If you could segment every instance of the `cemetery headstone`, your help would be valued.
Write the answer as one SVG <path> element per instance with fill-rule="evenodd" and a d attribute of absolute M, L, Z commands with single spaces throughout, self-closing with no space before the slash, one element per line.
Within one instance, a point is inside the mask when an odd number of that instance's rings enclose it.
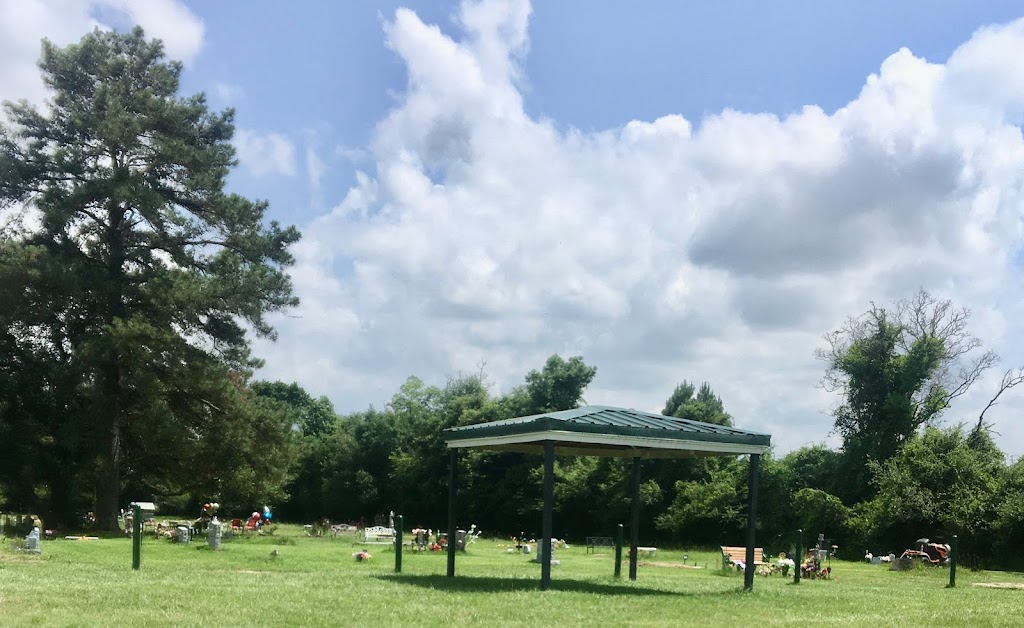
<path fill-rule="evenodd" d="M 557 565 L 561 563 L 557 559 L 556 561 L 554 551 L 557 540 L 552 538 L 549 546 L 546 551 L 542 542 L 538 542 L 536 556 L 531 561 L 539 564 L 543 562 L 544 558 L 544 552 L 549 550 L 551 558 L 550 565 Z"/>
<path fill-rule="evenodd" d="M 37 526 L 33 526 L 32 530 L 25 539 L 25 551 L 32 553 L 41 553 L 40 528 Z"/>
<path fill-rule="evenodd" d="M 217 550 L 221 548 L 222 530 L 222 524 L 215 515 L 209 523 L 207 534 L 207 541 L 210 548 Z"/>

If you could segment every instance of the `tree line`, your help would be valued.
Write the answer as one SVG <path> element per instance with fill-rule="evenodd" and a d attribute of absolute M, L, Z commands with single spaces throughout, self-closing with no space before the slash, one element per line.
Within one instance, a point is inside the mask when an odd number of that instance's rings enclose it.
<path fill-rule="evenodd" d="M 978 418 L 945 426 L 938 422 L 945 409 L 999 359 L 966 330 L 970 312 L 921 291 L 886 308 L 875 307 L 829 335 L 819 356 L 827 363 L 822 385 L 840 392 L 841 402 L 833 411 L 835 432 L 842 437 L 842 446 L 809 445 L 780 456 L 762 455 L 758 523 L 759 543 L 772 553 L 794 550 L 796 529 L 803 529 L 808 540 L 822 533 L 843 557 L 854 559 L 866 554 L 901 553 L 922 536 L 944 543 L 957 534 L 963 562 L 974 566 L 1021 567 L 1015 547 L 1024 529 L 1024 459 L 1010 464 L 996 444 L 983 414 L 1001 394 L 1021 381 L 1020 372 L 1010 371 Z M 312 400 L 297 384 L 257 383 L 258 391 L 293 406 L 301 425 L 310 420 L 316 428 L 301 428 L 302 448 L 282 512 L 296 520 L 326 516 L 345 521 L 380 522 L 390 510 L 404 514 L 410 525 L 435 528 L 446 525 L 448 461 L 441 433 L 445 428 L 577 407 L 597 370 L 580 359 L 552 355 L 541 369 L 529 372 L 523 384 L 502 395 L 491 395 L 484 372 L 452 378 L 444 387 L 425 386 L 416 376 L 408 379 L 385 407 L 333 418 L 327 398 Z M 701 546 L 736 545 L 745 538 L 748 487 L 746 457 L 644 460 L 640 533 L 649 541 Z M 541 517 L 541 456 L 470 450 L 460 461 L 460 521 L 500 535 L 537 534 Z M 631 461 L 616 458 L 558 457 L 555 469 L 555 535 L 579 542 L 589 535 L 610 535 L 617 524 L 629 522 Z M 724 425 L 734 421 L 710 386 L 683 381 L 668 396 L 662 414 Z"/>
<path fill-rule="evenodd" d="M 509 392 L 494 394 L 483 369 L 433 387 L 411 376 L 383 408 L 338 415 L 327 398 L 315 399 L 295 383 L 253 381 L 261 362 L 250 353 L 251 335 L 274 337 L 268 315 L 297 305 L 287 272 L 298 230 L 265 220 L 266 203 L 225 192 L 225 179 L 235 163 L 233 111 L 211 112 L 203 95 L 179 96 L 181 64 L 165 60 L 162 46 L 137 29 L 129 34 L 96 31 L 64 49 L 45 42 L 39 66 L 52 98 L 43 110 L 24 102 L 3 104 L 8 122 L 0 125 L 0 462 L 0 507 L 42 514 L 49 527 L 75 527 L 92 518 L 100 530 L 117 531 L 119 510 L 131 499 L 157 500 L 165 511 L 185 513 L 212 499 L 236 514 L 270 502 L 284 519 L 379 522 L 393 509 L 414 526 L 445 526 L 448 467 L 443 429 L 577 407 L 597 370 L 579 357 L 552 356 Z M 759 537 L 769 552 L 790 550 L 796 528 L 825 535 L 847 556 L 903 550 L 921 535 L 944 541 L 957 534 L 965 556 L 978 565 L 1013 566 L 1015 543 L 1024 532 L 1024 462 L 1007 463 L 984 415 L 1024 374 L 1009 370 L 978 417 L 944 424 L 944 412 L 999 362 L 968 329 L 969 311 L 924 292 L 884 307 L 874 306 L 825 336 L 823 386 L 838 395 L 832 423 L 842 446 L 815 445 L 762 460 Z M 746 460 L 729 457 L 643 462 L 641 526 L 643 538 L 687 545 L 735 545 L 745 537 Z M 540 535 L 541 467 L 538 457 L 472 450 L 463 456 L 459 487 L 462 519 L 492 533 Z M 573 540 L 610 533 L 630 512 L 629 460 L 579 457 L 556 461 L 555 535 Z M 710 385 L 682 381 L 666 398 L 663 414 L 727 426 L 734 420 Z"/>

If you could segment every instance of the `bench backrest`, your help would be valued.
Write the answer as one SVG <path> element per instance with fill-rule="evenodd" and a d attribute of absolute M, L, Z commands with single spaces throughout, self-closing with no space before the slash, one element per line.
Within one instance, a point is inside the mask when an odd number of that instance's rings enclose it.
<path fill-rule="evenodd" d="M 363 537 L 365 542 L 378 541 L 391 541 L 395 539 L 396 533 L 394 529 L 381 526 L 373 526 L 365 529 Z"/>
<path fill-rule="evenodd" d="M 365 528 L 365 535 L 382 536 L 395 536 L 395 529 L 381 526 L 373 526 Z"/>
<path fill-rule="evenodd" d="M 737 562 L 746 560 L 746 547 L 738 547 L 722 546 L 721 548 L 724 559 L 729 562 Z M 766 562 L 763 548 L 754 548 L 754 561 L 763 563 Z"/>

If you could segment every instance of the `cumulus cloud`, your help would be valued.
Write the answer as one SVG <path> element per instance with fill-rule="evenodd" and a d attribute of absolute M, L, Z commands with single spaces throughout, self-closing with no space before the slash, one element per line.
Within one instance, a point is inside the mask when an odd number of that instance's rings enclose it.
<path fill-rule="evenodd" d="M 178 0 L 93 0 L 93 5 L 106 6 L 125 15 L 132 24 L 138 24 L 144 28 L 148 36 L 161 39 L 169 56 L 187 63 L 191 62 L 201 49 L 204 35 L 204 25 L 191 11 L 186 5 Z"/>
<path fill-rule="evenodd" d="M 237 129 L 234 140 L 240 164 L 256 176 L 275 175 L 293 176 L 296 172 L 296 152 L 294 144 L 284 135 L 274 132 L 263 134 L 247 129 Z"/>
<path fill-rule="evenodd" d="M 203 24 L 181 1 L 173 0 L 0 0 L 0 81 L 0 99 L 25 99 L 41 105 L 46 94 L 36 63 L 41 51 L 41 39 L 46 38 L 61 46 L 73 43 L 95 28 L 129 27 L 136 24 L 141 25 L 149 36 L 162 39 L 169 57 L 189 62 L 197 55 L 203 44 Z"/>
<path fill-rule="evenodd" d="M 244 97 L 244 91 L 242 87 L 233 83 L 219 82 L 215 82 L 210 90 L 210 92 L 214 98 L 223 103 L 231 105 Z"/>
<path fill-rule="evenodd" d="M 407 66 L 408 85 L 400 101 L 379 123 L 370 148 L 373 169 L 361 173 L 343 201 L 307 228 L 294 273 L 302 303 L 297 320 L 281 320 L 282 344 L 260 347 L 272 368 L 265 375 L 299 379 L 348 408 L 385 401 L 409 374 L 451 375 L 485 361 L 493 381 L 506 390 L 552 353 L 581 354 L 600 369 L 586 401 L 656 410 L 681 379 L 708 380 L 743 427 L 774 433 L 782 451 L 829 437 L 831 396 L 815 386 L 824 369 L 812 356 L 823 335 L 850 315 L 924 288 L 977 310 L 975 332 L 1013 361 L 1022 361 L 1018 310 L 1024 147 L 1019 127 L 1024 97 L 1024 21 L 980 30 L 944 64 L 929 63 L 907 50 L 895 51 L 865 83 L 858 97 L 831 115 L 812 104 L 787 117 L 727 110 L 696 122 L 673 115 L 598 132 L 560 131 L 549 121 L 526 115 L 519 86 L 530 9 L 526 2 L 463 2 L 458 38 L 400 9 L 385 28 L 386 41 Z M 1013 452 L 1024 451 L 1024 434 L 1009 425 L 1010 401 L 1001 421 Z M 949 416 L 969 419 L 990 382 L 982 382 L 976 396 Z"/>
<path fill-rule="evenodd" d="M 327 170 L 327 166 L 319 156 L 314 146 L 306 146 L 305 156 L 306 167 L 309 185 L 315 194 L 319 193 L 322 178 Z"/>
<path fill-rule="evenodd" d="M 566 129 L 524 111 L 522 61 L 529 51 L 530 4 L 523 0 L 465 0 L 452 34 L 402 8 L 387 22 L 382 36 L 407 69 L 407 84 L 393 108 L 381 118 L 369 145 L 344 149 L 361 170 L 344 199 L 305 228 L 292 278 L 303 304 L 293 316 L 277 320 L 281 341 L 256 348 L 269 362 L 262 376 L 297 381 L 346 410 L 383 403 L 411 373 L 442 383 L 444 376 L 474 370 L 481 361 L 498 389 L 507 390 L 552 353 L 581 354 L 600 369 L 586 401 L 657 411 L 679 380 L 708 380 L 742 427 L 771 432 L 782 451 L 829 437 L 831 396 L 815 386 L 824 368 L 812 358 L 823 334 L 871 305 L 910 295 L 920 287 L 974 309 L 973 331 L 1006 356 L 1009 366 L 1024 362 L 1024 301 L 1020 279 L 1024 177 L 1024 20 L 981 29 L 942 63 L 928 62 L 910 50 L 895 50 L 844 107 L 830 113 L 811 103 L 789 116 L 727 110 L 694 121 L 675 114 L 594 132 Z M 41 97 L 35 65 L 41 35 L 66 44 L 99 23 L 97 7 L 129 15 L 190 60 L 202 41 L 202 26 L 180 3 L 113 0 L 27 3 L 0 1 L 0 97 Z M 296 174 L 296 148 L 287 136 L 242 129 L 236 137 L 240 160 L 255 176 Z M 1024 430 L 1011 421 L 1024 404 L 1013 394 L 989 414 L 1008 452 L 1024 453 Z M 974 418 L 1000 376 L 994 373 L 947 415 L 954 421 Z M 314 187 L 323 175 L 320 156 L 307 148 L 303 163 Z M 182 24 L 160 32 L 146 20 Z"/>

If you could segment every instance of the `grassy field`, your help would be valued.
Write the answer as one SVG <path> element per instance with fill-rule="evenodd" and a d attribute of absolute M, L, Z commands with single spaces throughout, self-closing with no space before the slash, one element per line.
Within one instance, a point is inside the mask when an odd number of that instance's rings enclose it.
<path fill-rule="evenodd" d="M 683 551 L 659 550 L 656 562 L 641 563 L 637 582 L 614 578 L 612 553 L 587 554 L 581 546 L 555 552 L 561 564 L 553 568 L 552 591 L 539 592 L 539 567 L 518 554 L 507 554 L 504 543 L 480 540 L 458 557 L 456 579 L 445 578 L 445 554 L 404 552 L 403 574 L 394 574 L 394 550 L 370 545 L 373 560 L 358 564 L 351 555 L 362 548 L 350 539 L 306 538 L 299 526 L 280 526 L 274 536 L 226 541 L 221 551 L 212 551 L 199 541 L 187 546 L 147 537 L 142 545 L 142 569 L 132 571 L 130 539 L 44 542 L 42 556 L 12 552 L 9 539 L 0 551 L 0 624 L 7 626 L 211 625 L 222 626 L 460 626 L 693 625 L 697 626 L 776 625 L 1021 625 L 1024 608 L 1024 589 L 979 588 L 978 583 L 1011 583 L 1024 588 L 1024 574 L 959 570 L 956 589 L 947 589 L 948 573 L 944 568 L 891 573 L 886 567 L 835 561 L 833 580 L 793 582 L 778 576 L 756 578 L 754 592 L 742 592 L 742 574 L 719 572 L 717 553 L 687 550 L 689 567 L 681 567 Z"/>

